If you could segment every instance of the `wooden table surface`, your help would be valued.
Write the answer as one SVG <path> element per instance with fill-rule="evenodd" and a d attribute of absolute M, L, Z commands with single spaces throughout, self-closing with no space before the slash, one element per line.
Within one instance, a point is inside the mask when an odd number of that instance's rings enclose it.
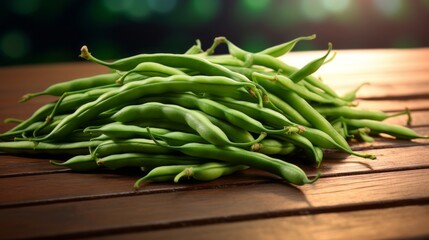
<path fill-rule="evenodd" d="M 429 236 L 429 140 L 403 141 L 377 137 L 375 144 L 352 144 L 354 150 L 378 155 L 377 161 L 366 160 L 331 151 L 327 152 L 321 169 L 322 176 L 315 184 L 297 187 L 286 184 L 272 177 L 253 170 L 207 183 L 149 184 L 136 191 L 132 189 L 133 182 L 141 176 L 138 172 L 101 172 L 88 174 L 76 173 L 50 165 L 46 159 L 13 156 L 0 153 L 0 239 L 54 238 L 145 239 L 345 239 L 424 238 Z M 360 107 L 397 112 L 407 107 L 413 110 L 413 129 L 422 134 L 429 134 L 429 48 L 401 50 L 384 49 L 376 50 L 348 50 L 338 51 L 336 59 L 322 68 L 317 74 L 340 94 L 363 82 L 370 82 L 359 94 Z M 25 93 L 40 90 L 55 82 L 106 72 L 104 68 L 85 62 L 73 63 L 8 67 L 0 68 L 0 118 L 12 117 L 25 118 L 41 105 L 53 99 L 49 97 L 40 97 L 20 105 L 16 101 Z M 283 59 L 289 63 L 299 66 L 321 54 L 321 52 L 292 53 Z M 405 125 L 406 117 L 397 117 L 386 121 L 393 123 Z M 311 166 L 302 166 L 313 177 L 317 170 Z M 4 132 L 13 125 L 1 123 L 0 131 Z"/>

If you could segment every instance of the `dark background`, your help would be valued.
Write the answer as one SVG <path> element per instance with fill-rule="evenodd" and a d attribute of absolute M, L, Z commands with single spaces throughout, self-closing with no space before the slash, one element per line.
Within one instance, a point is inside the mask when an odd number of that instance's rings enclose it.
<path fill-rule="evenodd" d="M 222 34 L 246 50 L 254 51 L 304 35 L 317 34 L 317 40 L 303 42 L 297 46 L 296 50 L 310 50 L 325 49 L 329 41 L 334 43 L 334 49 L 367 48 L 406 48 L 429 47 L 429 0 L 294 0 L 134 0 L 94 0 L 90 1 L 76 0 L 10 0 L 0 2 L 0 66 L 54 62 L 77 61 L 80 47 L 87 44 L 93 54 L 102 59 L 115 59 L 139 53 L 167 52 L 180 53 L 186 51 L 199 37 L 205 48 L 210 45 L 213 38 Z"/>

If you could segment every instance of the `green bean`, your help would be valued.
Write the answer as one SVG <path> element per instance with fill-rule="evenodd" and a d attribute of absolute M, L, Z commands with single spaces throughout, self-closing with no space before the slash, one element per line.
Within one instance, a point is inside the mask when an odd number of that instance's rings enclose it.
<path fill-rule="evenodd" d="M 57 113 L 66 113 L 72 111 L 76 109 L 80 106 L 96 99 L 101 95 L 113 89 L 104 88 L 102 89 L 96 89 L 88 91 L 84 93 L 70 95 L 64 98 L 61 104 L 57 103 L 49 103 L 43 106 L 38 109 L 27 119 L 23 122 L 5 133 L 24 129 L 26 128 L 35 122 L 39 121 L 46 120 L 47 117 L 51 118 Z"/>
<path fill-rule="evenodd" d="M 310 140 L 303 136 L 299 134 L 287 134 L 289 135 L 285 135 L 279 136 L 281 135 L 272 136 L 274 137 L 293 144 L 299 147 L 305 152 L 306 158 L 307 159 L 314 162 L 319 166 L 321 163 L 323 159 L 323 153 L 322 156 L 314 144 L 310 141 Z"/>
<path fill-rule="evenodd" d="M 272 56 L 265 54 L 252 54 L 241 49 L 229 41 L 224 37 L 217 37 L 214 44 L 218 44 L 223 42 L 227 44 L 230 54 L 231 54 L 241 60 L 247 62 L 247 65 L 258 65 L 270 68 L 276 71 L 280 71 L 284 74 L 291 76 L 291 74 L 297 75 L 292 78 L 293 82 L 298 82 L 302 76 L 307 76 L 305 80 L 316 86 L 324 91 L 328 94 L 334 97 L 338 97 L 336 93 L 328 86 L 324 84 L 316 78 L 309 75 L 316 70 L 319 63 L 324 61 L 327 55 L 325 55 L 321 58 L 308 64 L 305 68 L 306 69 L 301 71 L 295 68 L 288 65 L 282 61 Z M 331 44 L 329 44 L 328 53 L 331 48 Z"/>
<path fill-rule="evenodd" d="M 231 146 L 217 146 L 210 144 L 190 143 L 179 146 L 170 146 L 157 140 L 153 139 L 155 143 L 167 148 L 177 150 L 187 155 L 191 156 L 217 160 L 225 162 L 228 162 L 239 165 L 245 165 L 267 171 L 277 175 L 292 184 L 300 185 L 312 183 L 318 179 L 319 175 L 310 180 L 302 169 L 292 164 L 260 153 L 247 151 L 242 149 Z"/>
<path fill-rule="evenodd" d="M 208 162 L 200 165 L 190 166 L 186 168 L 181 172 L 175 176 L 174 180 L 177 184 L 181 178 L 185 177 L 189 178 L 193 178 L 200 181 L 211 181 L 216 179 L 222 176 L 230 175 L 238 171 L 244 170 L 249 167 L 245 165 L 237 165 L 229 163 L 212 162 Z"/>
<path fill-rule="evenodd" d="M 365 127 L 364 128 L 360 128 L 352 130 L 348 133 L 350 134 L 355 138 L 357 138 L 362 141 L 365 142 L 370 142 L 368 143 L 374 142 L 374 138 L 370 137 L 369 135 L 371 131 L 369 128 Z"/>
<path fill-rule="evenodd" d="M 135 182 L 134 187 L 135 190 L 139 189 L 142 182 L 147 181 L 158 182 L 162 182 L 173 181 L 176 175 L 183 171 L 185 169 L 194 165 L 172 165 L 170 166 L 163 166 L 157 167 L 153 169 L 146 175 Z"/>
<path fill-rule="evenodd" d="M 271 108 L 280 112 L 281 112 L 288 117 L 294 122 L 301 125 L 306 126 L 310 126 L 310 123 L 297 111 L 284 101 L 271 92 L 273 91 L 278 92 L 279 92 L 279 88 L 274 88 L 267 94 L 268 98 L 268 101 L 274 105 L 274 109 L 271 105 L 267 105 L 267 107 Z M 255 69 L 246 68 L 240 67 L 231 67 L 229 66 L 227 67 L 234 71 L 238 71 L 244 75 L 249 77 L 251 79 L 254 72 L 275 75 L 274 73 L 263 71 L 259 71 Z M 244 100 L 249 101 L 248 99 L 244 99 Z"/>
<path fill-rule="evenodd" d="M 298 127 L 298 129 L 290 128 L 290 130 L 296 130 L 300 131 L 299 126 L 291 121 L 282 114 L 278 112 L 268 108 L 259 108 L 256 104 L 248 102 L 235 100 L 235 99 L 228 98 L 212 97 L 212 99 L 228 107 L 235 109 L 244 113 L 251 117 L 269 125 L 269 126 L 280 127 L 289 126 L 293 126 Z"/>
<path fill-rule="evenodd" d="M 39 154 L 62 155 L 69 155 L 84 154 L 88 154 L 89 152 L 88 148 L 92 147 L 96 147 L 102 142 L 96 141 L 89 141 L 66 143 L 57 143 L 39 142 L 39 143 L 31 141 L 16 141 L 12 142 L 0 142 L 0 152 L 4 152 L 14 154 Z"/>
<path fill-rule="evenodd" d="M 372 110 L 366 110 L 354 108 L 343 106 L 315 106 L 314 108 L 321 114 L 325 116 L 338 118 L 339 117 L 354 119 L 369 119 L 373 120 L 382 121 L 388 118 L 394 117 L 406 114 L 409 115 L 409 109 L 398 113 L 390 114 L 386 113 L 382 111 Z"/>
<path fill-rule="evenodd" d="M 201 43 L 201 42 L 198 38 L 196 41 L 196 44 L 192 46 L 183 54 L 199 54 L 205 52 L 202 50 Z"/>
<path fill-rule="evenodd" d="M 375 159 L 376 159 L 376 156 L 369 154 L 360 154 L 355 152 L 348 148 L 345 148 L 333 140 L 331 136 L 324 132 L 320 130 L 312 128 L 304 128 L 306 129 L 299 134 L 303 136 L 310 140 L 313 144 L 319 147 L 325 148 L 329 148 L 338 149 L 343 151 L 349 154 L 364 158 Z"/>
<path fill-rule="evenodd" d="M 303 98 L 309 101 L 314 101 L 320 103 L 334 104 L 341 106 L 345 105 L 349 105 L 349 103 L 344 101 L 339 98 L 327 97 L 323 97 L 320 95 L 312 92 L 308 90 L 304 87 L 294 83 L 291 79 L 283 75 L 278 75 L 270 76 L 256 72 L 253 72 L 254 81 L 261 82 L 264 87 L 271 92 L 280 92 L 280 90 L 287 91 L 291 90 Z M 280 88 L 276 91 L 274 88 Z"/>
<path fill-rule="evenodd" d="M 170 165 L 181 165 L 198 164 L 202 161 L 198 158 L 182 155 L 149 154 L 143 153 L 123 153 L 121 154 L 115 154 L 106 156 L 102 158 L 97 158 L 96 162 L 99 166 L 103 166 L 112 169 L 117 169 L 127 167 L 136 167 L 153 168 L 161 166 Z"/>
<path fill-rule="evenodd" d="M 170 94 L 159 97 L 149 98 L 148 101 L 165 102 L 176 104 L 189 109 L 198 109 L 212 116 L 229 122 L 234 125 L 245 129 L 251 132 L 259 133 L 263 132 L 275 134 L 278 133 L 283 133 L 290 130 L 286 127 L 279 129 L 272 129 L 266 128 L 263 124 L 256 120 L 239 111 L 227 107 L 210 99 L 197 97 L 196 95 L 187 93 L 182 94 Z"/>
<path fill-rule="evenodd" d="M 73 170 L 74 171 L 82 172 L 94 170 L 98 168 L 98 166 L 95 160 L 92 155 L 78 155 L 71 158 L 64 162 L 59 162 L 51 160 L 50 163 L 57 166 L 61 166 L 69 168 Z"/>
<path fill-rule="evenodd" d="M 118 140 L 108 140 L 98 144 L 98 146 L 90 153 L 96 158 L 102 158 L 110 155 L 124 153 L 144 153 L 161 154 L 165 154 L 173 152 L 171 149 L 164 148 L 156 144 L 152 141 L 148 139 L 138 138 L 132 138 L 134 139 Z"/>
<path fill-rule="evenodd" d="M 103 86 L 107 85 L 114 84 L 117 79 L 118 79 L 120 75 L 116 73 L 109 73 L 107 74 L 102 74 L 89 77 L 80 78 L 64 82 L 57 83 L 50 86 L 41 92 L 35 93 L 30 93 L 23 96 L 20 102 L 24 102 L 30 99 L 38 96 L 45 95 L 60 96 L 67 92 L 82 90 L 90 88 Z"/>
<path fill-rule="evenodd" d="M 368 85 L 370 84 L 368 83 L 363 83 L 359 85 L 354 89 L 349 92 L 345 93 L 342 97 L 341 95 L 341 99 L 343 99 L 343 100 L 351 102 L 355 100 L 356 98 L 357 93 L 363 86 Z"/>
<path fill-rule="evenodd" d="M 137 66 L 120 77 L 116 82 L 120 84 L 123 84 L 126 77 L 130 74 L 137 73 L 141 74 L 143 73 L 147 75 L 148 76 L 163 76 L 182 75 L 186 75 L 185 73 L 175 68 L 169 67 L 158 63 L 150 62 L 143 62 L 137 65 Z"/>
<path fill-rule="evenodd" d="M 282 99 L 289 104 L 299 112 L 302 116 L 306 118 L 308 122 L 310 122 L 312 126 L 326 133 L 338 144 L 345 149 L 351 150 L 350 147 L 346 141 L 332 126 L 326 119 L 305 100 L 295 93 L 288 91 L 284 91 L 283 95 L 279 96 Z"/>
<path fill-rule="evenodd" d="M 123 139 L 143 137 L 148 138 L 149 136 L 146 128 L 141 127 L 133 125 L 126 125 L 122 123 L 118 122 L 112 122 L 114 123 L 103 125 L 98 127 L 94 126 L 87 127 L 82 131 L 92 134 L 103 134 L 113 139 Z M 170 132 L 170 130 L 159 128 L 151 128 L 154 134 L 164 134 Z"/>
<path fill-rule="evenodd" d="M 51 133 L 42 137 L 31 139 L 34 141 L 43 141 L 51 139 L 60 138 L 67 134 L 83 123 L 95 118 L 98 114 L 111 108 L 111 106 L 116 106 L 118 103 L 125 104 L 140 98 L 146 95 L 153 95 L 171 92 L 183 92 L 188 91 L 210 93 L 210 94 L 221 95 L 226 91 L 234 91 L 239 88 L 246 86 L 255 87 L 251 84 L 247 83 L 240 83 L 224 77 L 216 77 L 202 76 L 194 77 L 179 75 L 166 78 L 154 77 L 152 83 L 142 85 L 138 82 L 133 82 L 125 84 L 121 88 L 112 90 L 102 95 L 96 100 L 83 105 L 77 109 L 74 113 L 65 118 Z"/>
<path fill-rule="evenodd" d="M 286 155 L 291 154 L 294 150 L 295 152 L 296 148 L 294 144 L 288 142 L 280 141 L 279 141 L 275 139 L 263 139 L 263 140 L 253 145 L 252 144 L 251 151 L 258 152 L 268 155 Z"/>
<path fill-rule="evenodd" d="M 201 111 L 198 111 L 207 118 L 215 125 L 220 128 L 223 132 L 228 133 L 228 137 L 233 141 L 238 142 L 250 142 L 255 141 L 255 139 L 250 133 L 250 132 L 244 129 L 233 125 L 219 119 L 209 115 Z"/>
<path fill-rule="evenodd" d="M 324 63 L 327 57 L 330 53 L 332 49 L 332 44 L 328 42 L 328 50 L 326 54 L 320 58 L 312 61 L 290 75 L 289 78 L 294 82 L 298 82 L 302 80 L 317 71 Z M 319 80 L 316 85 L 314 82 L 310 82 L 314 85 L 317 86 L 326 92 L 325 90 L 324 89 L 326 85 L 321 85 Z M 330 91 L 327 92 L 329 94 Z"/>
<path fill-rule="evenodd" d="M 403 126 L 390 124 L 373 120 L 363 119 L 351 119 L 343 118 L 343 120 L 347 126 L 357 128 L 361 128 L 365 127 L 370 128 L 372 133 L 377 133 L 375 134 L 382 133 L 387 134 L 395 137 L 399 139 L 406 139 L 408 140 L 418 138 L 429 138 L 429 136 L 423 136 L 418 134 L 413 130 Z"/>
<path fill-rule="evenodd" d="M 81 53 L 80 57 L 113 69 L 124 71 L 129 71 L 136 67 L 139 64 L 143 62 L 153 62 L 176 68 L 183 68 L 196 69 L 205 75 L 229 77 L 237 81 L 242 82 L 249 82 L 251 81 L 244 76 L 231 71 L 224 67 L 218 64 L 214 64 L 203 58 L 192 55 L 174 54 L 142 54 L 126 58 L 121 59 L 111 63 L 105 62 L 98 59 L 91 55 L 87 47 L 83 46 L 81 49 Z"/>
<path fill-rule="evenodd" d="M 297 124 L 308 127 L 312 125 L 297 111 L 284 101 L 275 95 L 270 93 L 268 94 L 269 100 L 269 101 L 273 103 L 281 112 L 282 113 L 293 122 L 297 123 Z"/>
<path fill-rule="evenodd" d="M 269 55 L 275 57 L 280 57 L 286 54 L 292 50 L 299 41 L 306 40 L 312 40 L 316 38 L 316 35 L 314 34 L 312 35 L 301 37 L 296 38 L 288 42 L 284 43 L 271 47 L 257 53 Z"/>
<path fill-rule="evenodd" d="M 203 115 L 198 112 L 175 105 L 158 103 L 159 102 L 149 102 L 144 104 L 135 106 L 127 106 L 115 114 L 112 118 L 117 121 L 125 123 L 135 121 L 140 118 L 165 118 L 171 121 L 177 122 L 188 125 L 201 135 L 201 137 L 207 141 L 215 145 L 249 146 L 261 140 L 267 134 L 262 134 L 259 138 L 254 141 L 243 143 L 231 142 L 226 134 L 218 127 L 212 123 Z"/>

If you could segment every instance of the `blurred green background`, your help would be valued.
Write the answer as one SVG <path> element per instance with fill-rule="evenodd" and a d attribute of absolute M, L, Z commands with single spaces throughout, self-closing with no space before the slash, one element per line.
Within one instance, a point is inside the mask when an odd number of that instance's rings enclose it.
<path fill-rule="evenodd" d="M 325 49 L 329 41 L 333 42 L 335 49 L 364 48 L 412 48 L 429 46 L 429 0 L 253 0 L 94 0 L 90 1 L 76 0 L 7 0 L 0 3 L 0 19 L 2 23 L 0 34 L 0 66 L 54 62 L 78 61 L 79 48 L 85 43 L 97 57 L 104 59 L 115 59 L 139 53 L 168 52 L 181 53 L 194 44 L 196 38 L 201 39 L 204 48 L 209 46 L 214 37 L 223 35 L 245 49 L 254 51 L 304 35 L 317 34 L 317 39 L 300 43 L 295 50 L 310 50 Z"/>

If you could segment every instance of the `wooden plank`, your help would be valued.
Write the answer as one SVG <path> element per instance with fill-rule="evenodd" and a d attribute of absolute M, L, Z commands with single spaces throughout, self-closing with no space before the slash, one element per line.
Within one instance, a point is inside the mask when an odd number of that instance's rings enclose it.
<path fill-rule="evenodd" d="M 148 230 L 156 228 L 168 228 L 201 222 L 224 222 L 241 219 L 247 220 L 283 216 L 299 215 L 308 211 L 329 210 L 333 212 L 342 207 L 362 209 L 362 207 L 381 206 L 388 204 L 411 202 L 415 201 L 429 203 L 429 169 L 414 170 L 349 176 L 322 179 L 313 185 L 294 187 L 280 183 L 249 185 L 232 188 L 204 189 L 197 191 L 174 192 L 95 200 L 13 208 L 0 209 L 2 231 L 0 233 L 0 238 L 50 237 L 95 235 L 117 231 L 126 231 L 130 229 Z"/>
<path fill-rule="evenodd" d="M 43 159 L 37 158 L 30 156 L 25 157 L 2 154 L 0 156 L 0 178 L 23 175 L 30 175 L 47 173 L 68 171 L 67 169 L 63 169 L 53 165 L 49 164 L 49 158 L 45 158 Z"/>
<path fill-rule="evenodd" d="M 110 234 L 96 237 L 103 240 L 114 239 L 202 239 L 221 239 L 225 240 L 248 239 L 325 239 L 329 240 L 342 239 L 421 239 L 429 238 L 429 230 L 427 227 L 427 217 L 429 214 L 429 205 L 422 205 L 420 206 L 412 206 L 376 209 L 357 211 L 351 211 L 287 217 L 272 218 L 259 220 L 197 226 L 184 226 L 179 228 L 137 232 L 125 234 Z"/>
<path fill-rule="evenodd" d="M 124 195 L 134 195 L 135 193 L 132 188 L 133 182 L 143 175 L 138 172 L 127 172 L 115 171 L 113 172 L 80 174 L 76 173 L 57 173 L 51 178 L 44 175 L 33 175 L 10 178 L 0 178 L 0 208 L 15 206 L 49 203 L 106 197 L 112 197 Z M 378 156 L 378 159 L 374 161 L 336 153 L 327 153 L 320 169 L 300 164 L 310 176 L 315 176 L 319 170 L 323 177 L 370 173 L 408 169 L 429 168 L 429 163 L 426 158 L 428 145 L 401 148 L 367 150 L 363 152 Z M 205 183 L 183 183 L 179 184 L 167 183 L 161 184 L 151 183 L 141 189 L 140 194 L 159 192 L 221 187 L 252 184 L 264 182 L 278 178 L 261 171 L 249 171 L 244 173 L 222 178 L 216 181 Z M 17 189 L 27 189 L 17 193 Z M 84 186 L 79 185 L 84 182 Z"/>

